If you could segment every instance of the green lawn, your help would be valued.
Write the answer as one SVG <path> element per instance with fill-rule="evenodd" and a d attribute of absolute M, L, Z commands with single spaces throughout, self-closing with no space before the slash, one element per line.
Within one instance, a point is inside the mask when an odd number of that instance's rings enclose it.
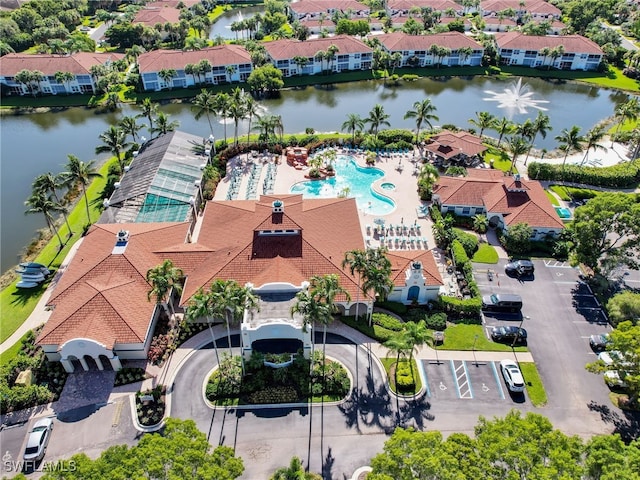
<path fill-rule="evenodd" d="M 560 203 L 556 196 L 548 190 L 545 190 L 545 193 L 552 205 L 558 206 L 561 204 Z M 553 186 L 551 188 L 553 191 Z"/>
<path fill-rule="evenodd" d="M 473 350 L 475 345 L 475 351 L 502 351 L 507 352 L 514 351 L 510 345 L 497 343 L 492 341 L 485 335 L 484 329 L 481 325 L 477 325 L 457 324 L 459 325 L 448 326 L 445 331 L 445 340 L 443 344 L 438 346 L 438 350 Z M 527 346 L 517 346 L 514 350 L 523 352 L 527 351 Z"/>
<path fill-rule="evenodd" d="M 484 159 L 486 163 L 490 164 L 493 159 L 493 167 L 504 172 L 508 172 L 511 167 L 511 159 L 507 153 L 501 150 L 499 150 L 495 147 L 489 146 L 484 155 Z M 514 173 L 517 173 L 517 169 L 514 167 Z"/>
<path fill-rule="evenodd" d="M 496 250 L 493 246 L 486 243 L 481 243 L 478 249 L 471 260 L 473 262 L 489 264 L 496 264 L 498 261 L 498 254 Z"/>
<path fill-rule="evenodd" d="M 529 398 L 534 406 L 539 407 L 546 405 L 547 401 L 547 395 L 536 367 L 535 363 L 523 362 L 518 364 L 519 365 L 524 378 Z"/>
<path fill-rule="evenodd" d="M 11 360 L 17 356 L 20 351 L 22 346 L 22 342 L 28 334 L 28 332 L 23 335 L 23 337 L 19 340 L 12 346 L 8 349 L 1 353 L 0 354 L 0 365 L 7 365 Z"/>
<path fill-rule="evenodd" d="M 2 314 L 2 327 L 0 333 L 0 342 L 3 342 L 14 333 L 17 329 L 30 315 L 48 285 L 48 281 L 34 289 L 18 289 L 16 286 L 18 279 L 0 292 L 0 310 Z M 81 237 L 84 227 L 87 223 L 86 209 L 84 198 L 79 198 L 77 203 L 68 216 L 71 227 L 74 233 L 69 239 L 66 225 L 63 221 L 59 229 L 60 235 L 65 242 L 64 246 L 60 251 L 58 239 L 55 235 L 45 246 L 33 261 L 47 265 L 52 272 L 58 268 L 75 242 Z M 91 223 L 95 222 L 100 216 L 102 209 L 100 195 L 105 185 L 109 162 L 105 163 L 99 170 L 103 177 L 95 180 L 87 190 L 90 205 Z"/>

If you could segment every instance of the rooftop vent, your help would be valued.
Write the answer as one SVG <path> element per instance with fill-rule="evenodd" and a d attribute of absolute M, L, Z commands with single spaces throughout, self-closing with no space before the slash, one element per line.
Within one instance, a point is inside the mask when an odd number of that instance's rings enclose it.
<path fill-rule="evenodd" d="M 272 213 L 283 213 L 284 211 L 284 203 L 280 200 L 274 200 L 272 204 Z"/>
<path fill-rule="evenodd" d="M 125 230 L 119 230 L 116 235 L 116 243 L 114 248 L 112 252 L 114 254 L 123 254 L 128 244 L 129 238 L 129 231 Z"/>
<path fill-rule="evenodd" d="M 515 182 L 519 182 L 521 181 L 521 177 L 519 173 L 515 174 L 514 175 L 514 180 Z"/>

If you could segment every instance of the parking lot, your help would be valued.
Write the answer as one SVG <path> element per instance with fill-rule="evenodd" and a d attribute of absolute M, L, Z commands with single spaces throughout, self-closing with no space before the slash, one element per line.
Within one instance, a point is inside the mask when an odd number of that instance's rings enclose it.
<path fill-rule="evenodd" d="M 515 398 L 510 395 L 506 387 L 499 368 L 499 362 L 467 361 L 458 360 L 434 361 L 423 360 L 422 364 L 427 380 L 427 395 L 431 401 L 453 401 L 457 400 L 475 402 L 482 402 L 488 404 L 499 402 L 526 401 L 521 395 L 516 395 Z"/>
<path fill-rule="evenodd" d="M 534 260 L 535 272 L 533 276 L 522 278 L 508 276 L 503 272 L 507 259 L 490 268 L 495 272 L 493 280 L 489 279 L 484 265 L 475 265 L 475 277 L 483 296 L 495 293 L 516 294 L 522 297 L 523 305 L 521 314 L 488 313 L 484 315 L 485 332 L 493 326 L 513 325 L 525 327 L 528 337 L 528 347 L 534 357 L 549 399 L 549 406 L 562 406 L 569 399 L 586 403 L 592 401 L 608 404 L 608 390 L 601 376 L 587 372 L 584 367 L 586 363 L 595 361 L 596 357 L 589 345 L 588 339 L 591 334 L 605 333 L 610 330 L 605 314 L 588 287 L 580 281 L 578 271 L 566 263 L 553 260 Z"/>

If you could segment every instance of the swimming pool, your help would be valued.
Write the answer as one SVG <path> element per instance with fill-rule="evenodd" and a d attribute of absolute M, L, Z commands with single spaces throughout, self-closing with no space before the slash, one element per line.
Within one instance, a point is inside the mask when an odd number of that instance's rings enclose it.
<path fill-rule="evenodd" d="M 391 191 L 395 190 L 396 187 L 395 184 L 394 184 L 390 182 L 385 182 L 380 185 L 380 186 L 383 190 L 387 190 Z"/>
<path fill-rule="evenodd" d="M 562 207 L 558 207 L 556 206 L 554 207 L 558 215 L 561 219 L 567 219 L 571 218 L 571 212 L 569 209 Z"/>
<path fill-rule="evenodd" d="M 337 197 L 348 188 L 348 196 L 356 199 L 358 209 L 374 215 L 383 215 L 391 213 L 395 208 L 395 202 L 389 198 L 375 192 L 371 187 L 373 183 L 384 176 L 384 172 L 377 168 L 358 166 L 353 157 L 345 155 L 339 155 L 334 164 L 336 175 L 322 180 L 313 180 L 296 183 L 290 188 L 290 193 L 302 193 L 304 198 L 326 198 Z"/>

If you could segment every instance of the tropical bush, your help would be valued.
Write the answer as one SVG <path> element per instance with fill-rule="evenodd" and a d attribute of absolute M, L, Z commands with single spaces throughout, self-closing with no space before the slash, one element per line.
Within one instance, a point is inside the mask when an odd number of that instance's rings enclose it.
<path fill-rule="evenodd" d="M 67 374 L 60 362 L 49 362 L 39 347 L 35 346 L 34 342 L 36 337 L 35 333 L 25 337 L 22 341 L 21 351 L 5 365 L 0 366 L 0 413 L 5 413 L 47 403 L 58 399 L 67 378 Z M 16 385 L 15 383 L 20 372 L 27 370 L 31 369 L 33 376 L 33 382 L 29 385 Z"/>
<path fill-rule="evenodd" d="M 442 312 L 438 312 L 433 314 L 426 317 L 425 322 L 427 328 L 437 331 L 442 331 L 446 329 L 447 318 L 446 314 Z"/>
<path fill-rule="evenodd" d="M 631 162 L 626 162 L 607 167 L 596 167 L 572 165 L 565 165 L 564 169 L 561 165 L 556 165 L 544 163 L 533 162 L 528 165 L 528 176 L 533 179 L 543 181 L 569 181 L 573 183 L 612 188 L 628 188 L 637 186 L 640 181 L 640 167 Z"/>
<path fill-rule="evenodd" d="M 163 418 L 165 411 L 165 400 L 166 388 L 162 385 L 158 385 L 151 390 L 139 391 L 136 395 L 136 411 L 139 423 L 144 426 L 150 426 L 157 425 Z M 153 401 L 142 401 L 142 396 L 153 396 Z"/>
<path fill-rule="evenodd" d="M 381 313 L 373 313 L 372 320 L 374 324 L 393 331 L 401 331 L 403 328 L 403 322 L 389 315 Z"/>
<path fill-rule="evenodd" d="M 472 317 L 474 323 L 480 323 L 479 315 L 481 308 L 481 298 L 478 296 L 466 299 L 460 299 L 456 297 L 446 296 L 441 296 L 439 300 L 440 308 L 452 316 Z"/>
<path fill-rule="evenodd" d="M 380 308 L 388 310 L 398 315 L 404 315 L 407 311 L 407 307 L 404 303 L 389 301 L 383 301 L 379 302 L 376 302 L 376 306 L 379 306 Z"/>
<path fill-rule="evenodd" d="M 413 391 L 415 387 L 414 371 L 412 370 L 410 362 L 406 360 L 402 360 L 396 364 L 395 377 L 396 385 L 398 392 L 401 393 L 407 391 Z"/>
<path fill-rule="evenodd" d="M 473 257 L 473 256 L 478 249 L 478 244 L 479 244 L 477 236 L 475 234 L 466 232 L 457 228 L 453 228 L 455 239 L 461 243 L 466 253 L 469 258 Z"/>
<path fill-rule="evenodd" d="M 128 384 L 133 383 L 144 380 L 146 377 L 146 373 L 143 368 L 133 367 L 124 367 L 117 372 L 115 378 L 114 382 L 114 386 L 119 386 Z"/>

